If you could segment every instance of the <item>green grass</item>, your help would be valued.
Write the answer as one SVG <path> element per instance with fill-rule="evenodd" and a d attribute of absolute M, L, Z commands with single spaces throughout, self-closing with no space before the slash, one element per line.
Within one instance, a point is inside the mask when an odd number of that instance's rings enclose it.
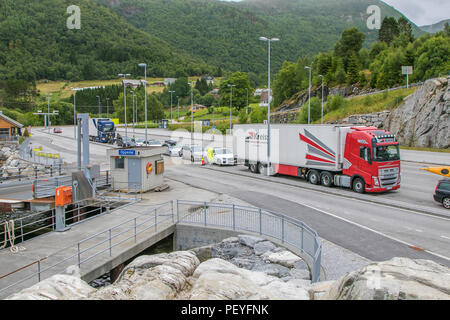
<path fill-rule="evenodd" d="M 418 88 L 412 88 L 408 89 L 401 89 L 394 91 L 354 98 L 346 99 L 345 104 L 339 109 L 328 112 L 326 112 L 326 104 L 324 107 L 325 111 L 324 118 L 324 123 L 340 120 L 351 115 L 360 114 L 373 113 L 396 108 L 406 97 L 414 92 Z M 315 123 L 320 123 L 320 119 L 314 122 Z"/>

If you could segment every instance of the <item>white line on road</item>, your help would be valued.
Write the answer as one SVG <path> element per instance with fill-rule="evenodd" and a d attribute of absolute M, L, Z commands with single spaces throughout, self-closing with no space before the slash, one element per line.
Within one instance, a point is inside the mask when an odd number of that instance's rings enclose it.
<path fill-rule="evenodd" d="M 385 234 L 376 230 L 372 229 L 368 227 L 333 214 L 314 207 L 309 205 L 303 204 L 301 204 L 312 209 L 334 217 L 341 220 L 372 232 L 403 244 L 408 246 L 411 247 L 418 247 L 416 246 L 402 240 L 393 237 Z M 446 260 L 450 261 L 450 258 L 433 252 L 428 250 L 423 251 L 428 253 Z"/>
<path fill-rule="evenodd" d="M 439 236 L 442 238 L 450 240 L 450 238 L 445 236 Z"/>

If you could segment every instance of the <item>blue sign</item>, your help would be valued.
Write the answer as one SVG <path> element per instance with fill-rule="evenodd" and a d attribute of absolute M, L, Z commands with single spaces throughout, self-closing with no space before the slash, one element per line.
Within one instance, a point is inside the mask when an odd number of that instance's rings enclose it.
<path fill-rule="evenodd" d="M 134 150 L 119 150 L 119 155 L 124 156 L 134 156 L 136 155 L 136 151 Z"/>

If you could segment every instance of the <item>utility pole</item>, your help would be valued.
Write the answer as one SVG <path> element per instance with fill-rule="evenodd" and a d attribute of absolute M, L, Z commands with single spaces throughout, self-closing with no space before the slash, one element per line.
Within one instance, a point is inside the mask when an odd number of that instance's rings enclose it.
<path fill-rule="evenodd" d="M 129 74 L 119 74 L 118 76 L 123 78 L 123 81 L 122 81 L 124 88 L 124 111 L 125 129 L 125 135 L 127 141 L 127 116 L 126 93 L 126 87 L 125 78 L 131 75 Z"/>
<path fill-rule="evenodd" d="M 229 87 L 231 88 L 230 97 L 230 133 L 232 129 L 232 97 L 233 87 L 237 86 L 236 85 L 232 85 L 228 84 L 228 88 Z"/>
<path fill-rule="evenodd" d="M 170 111 L 171 109 L 170 113 L 170 117 L 171 123 L 173 118 L 172 111 L 172 105 L 173 97 L 173 93 L 175 93 L 175 91 L 169 91 L 169 92 L 171 96 L 171 104 Z"/>
<path fill-rule="evenodd" d="M 99 119 L 101 116 L 101 103 L 100 96 L 95 96 L 98 98 L 98 102 L 99 108 L 98 113 Z"/>
<path fill-rule="evenodd" d="M 180 110 L 179 100 L 179 96 L 177 96 L 178 111 L 178 119 L 180 116 L 180 111 L 179 108 Z"/>
<path fill-rule="evenodd" d="M 144 71 L 145 81 L 144 85 L 145 99 L 145 143 L 147 146 L 148 142 L 148 138 L 147 119 L 147 64 L 145 63 L 141 63 L 137 65 L 140 67 L 144 67 Z"/>
<path fill-rule="evenodd" d="M 76 135 L 77 129 L 76 130 L 77 125 L 76 114 L 76 93 L 78 89 L 71 87 L 71 88 L 74 93 L 74 110 L 73 114 L 74 120 L 74 139 L 76 139 Z"/>
<path fill-rule="evenodd" d="M 323 126 L 323 104 L 324 88 L 324 76 L 322 75 L 320 75 L 318 76 L 322 78 L 322 86 L 321 103 L 321 123 Z"/>
<path fill-rule="evenodd" d="M 193 137 L 193 90 L 194 82 L 191 82 L 191 146 L 194 142 Z"/>
<path fill-rule="evenodd" d="M 310 124 L 310 107 L 311 91 L 311 67 L 307 66 L 305 66 L 305 69 L 309 69 L 309 91 L 308 98 L 309 96 L 308 103 L 308 124 Z"/>
<path fill-rule="evenodd" d="M 107 118 L 109 118 L 109 102 L 110 98 L 106 98 L 107 104 Z"/>
<path fill-rule="evenodd" d="M 247 98 L 247 102 L 246 113 L 248 116 L 248 88 L 246 88 Z"/>
<path fill-rule="evenodd" d="M 271 66 L 270 63 L 271 52 L 270 48 L 270 43 L 273 42 L 279 41 L 279 39 L 277 38 L 271 38 L 271 39 L 264 37 L 260 37 L 259 40 L 268 42 L 268 135 L 267 156 L 268 156 L 267 163 L 267 176 L 270 176 L 270 165 L 271 167 L 270 160 L 271 135 L 270 128 L 270 113 L 271 111 L 270 106 L 271 102 L 270 77 Z"/>

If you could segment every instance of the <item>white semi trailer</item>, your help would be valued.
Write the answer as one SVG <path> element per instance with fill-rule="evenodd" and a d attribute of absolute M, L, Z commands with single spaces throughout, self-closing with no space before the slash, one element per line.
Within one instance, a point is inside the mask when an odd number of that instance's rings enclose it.
<path fill-rule="evenodd" d="M 372 127 L 361 127 L 326 125 L 300 125 L 272 124 L 270 136 L 270 174 L 278 174 L 302 177 L 314 184 L 320 184 L 330 187 L 334 185 L 352 188 L 355 192 L 379 192 L 398 189 L 400 185 L 400 157 L 398 143 L 393 135 L 388 132 Z M 233 129 L 234 151 L 238 161 L 249 167 L 252 172 L 266 174 L 268 161 L 268 132 L 267 125 L 261 124 L 251 124 L 247 125 L 235 125 Z"/>

